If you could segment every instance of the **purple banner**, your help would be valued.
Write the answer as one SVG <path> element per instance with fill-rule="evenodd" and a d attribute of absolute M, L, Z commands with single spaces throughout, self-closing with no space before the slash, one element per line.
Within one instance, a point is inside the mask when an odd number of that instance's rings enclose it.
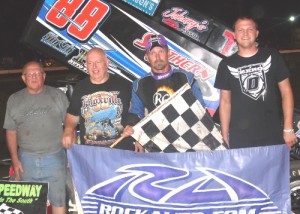
<path fill-rule="evenodd" d="M 212 213 L 216 214 L 229 213 L 290 213 L 289 161 L 289 151 L 285 145 L 241 149 L 223 150 L 211 152 L 167 153 L 137 153 L 129 151 L 80 145 L 73 145 L 68 154 L 71 171 L 84 213 L 128 213 L 175 214 L 191 213 L 204 214 Z"/>

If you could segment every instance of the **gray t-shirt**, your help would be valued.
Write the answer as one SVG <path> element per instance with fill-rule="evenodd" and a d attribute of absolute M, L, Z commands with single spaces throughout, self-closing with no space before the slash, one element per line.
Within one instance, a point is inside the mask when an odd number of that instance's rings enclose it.
<path fill-rule="evenodd" d="M 65 94 L 58 89 L 49 86 L 45 86 L 43 91 L 39 94 L 29 94 L 25 88 L 11 95 L 8 100 L 4 124 L 4 129 L 11 130 L 16 130 L 17 134 L 17 145 L 26 152 L 33 154 L 48 154 L 56 152 L 62 149 L 61 139 L 63 130 L 63 123 L 68 105 L 68 100 Z"/>

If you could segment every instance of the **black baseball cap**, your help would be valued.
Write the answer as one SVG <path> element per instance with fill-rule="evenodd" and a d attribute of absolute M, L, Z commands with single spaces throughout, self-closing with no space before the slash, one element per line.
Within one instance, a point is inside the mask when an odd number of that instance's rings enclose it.
<path fill-rule="evenodd" d="M 145 49 L 147 53 L 151 51 L 154 47 L 160 46 L 160 47 L 164 48 L 168 47 L 167 42 L 167 41 L 164 36 L 163 36 L 159 34 L 160 35 L 153 35 L 149 37 L 146 41 L 146 44 Z"/>

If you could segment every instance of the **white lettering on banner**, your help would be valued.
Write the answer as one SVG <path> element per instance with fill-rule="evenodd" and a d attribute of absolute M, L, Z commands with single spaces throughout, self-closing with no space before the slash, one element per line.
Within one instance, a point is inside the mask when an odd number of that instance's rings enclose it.
<path fill-rule="evenodd" d="M 183 212 L 185 211 L 180 212 L 172 210 L 172 211 L 157 210 L 153 210 L 153 207 L 151 210 L 145 209 L 124 208 L 120 206 L 112 206 L 108 204 L 101 203 L 99 213 L 104 214 L 204 214 L 207 212 L 196 212 L 198 211 L 192 212 Z M 246 209 L 236 210 L 232 209 L 234 210 L 229 210 L 223 211 L 225 210 L 215 211 L 211 213 L 213 214 L 256 214 L 256 209 Z"/>

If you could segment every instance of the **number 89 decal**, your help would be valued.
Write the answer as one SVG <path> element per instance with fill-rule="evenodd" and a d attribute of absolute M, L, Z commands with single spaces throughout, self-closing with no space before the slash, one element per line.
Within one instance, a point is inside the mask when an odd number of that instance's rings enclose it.
<path fill-rule="evenodd" d="M 105 20 L 110 11 L 110 6 L 106 3 L 99 0 L 88 0 L 84 6 L 85 0 L 57 0 L 53 5 L 46 15 L 45 19 L 50 23 L 57 27 L 61 29 L 67 27 L 67 33 L 81 41 L 87 40 L 94 31 L 100 26 L 101 22 Z"/>

